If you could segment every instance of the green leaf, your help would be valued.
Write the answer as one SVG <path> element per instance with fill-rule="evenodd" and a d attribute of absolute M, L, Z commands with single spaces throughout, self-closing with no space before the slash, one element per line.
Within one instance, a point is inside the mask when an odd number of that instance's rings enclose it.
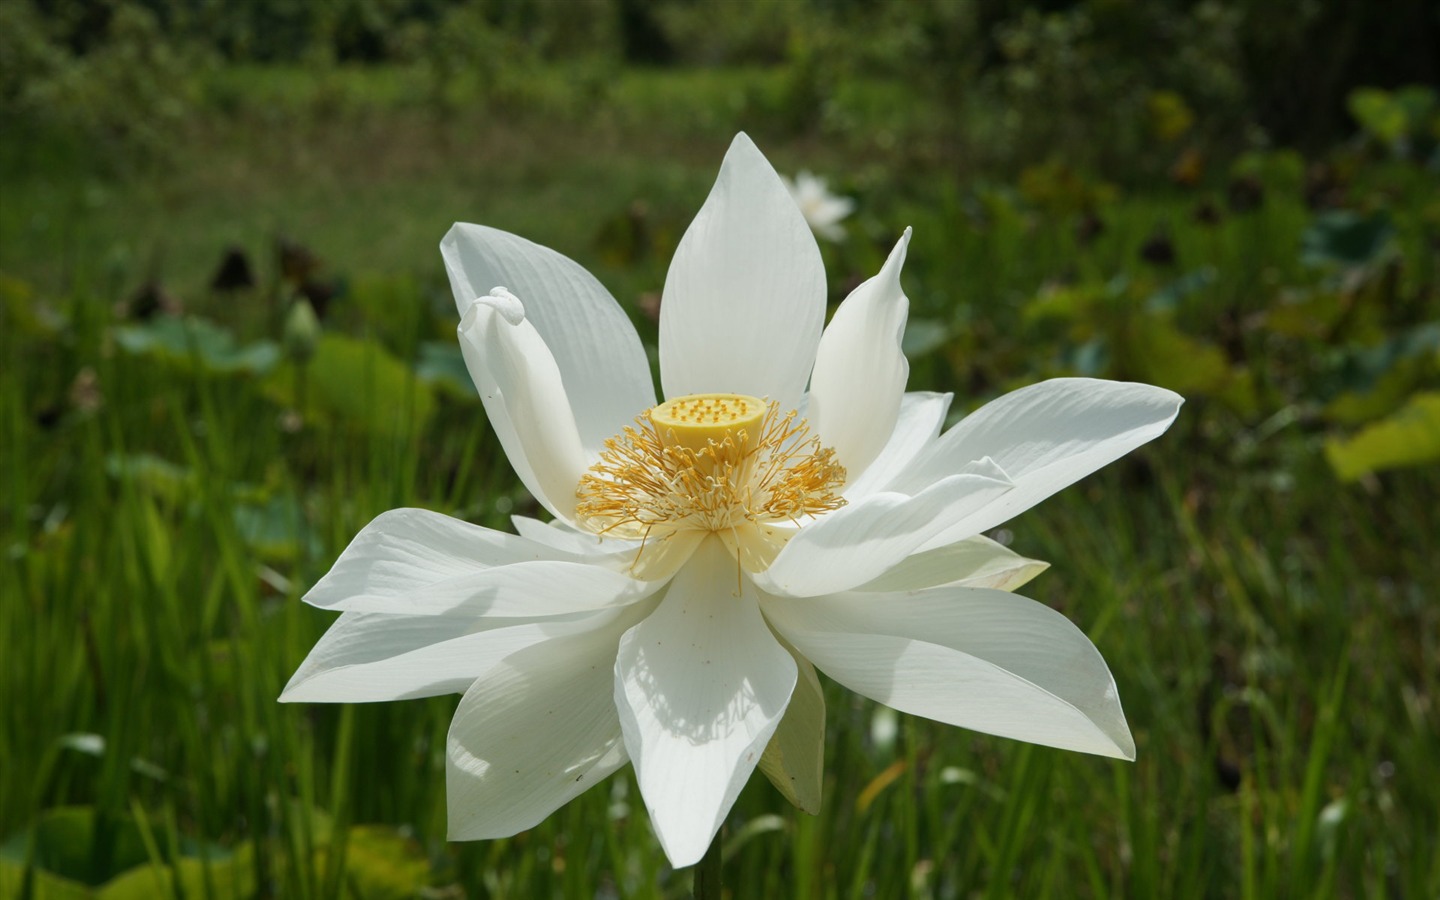
<path fill-rule="evenodd" d="M 105 458 L 105 472 L 119 481 L 131 483 L 146 493 L 168 502 L 174 503 L 191 498 L 197 482 L 195 475 L 191 470 L 149 453 L 125 454 L 112 454 Z"/>
<path fill-rule="evenodd" d="M 1145 307 L 1148 312 L 1157 313 L 1172 313 L 1179 309 L 1183 300 L 1191 295 L 1208 287 L 1216 281 L 1217 273 L 1213 266 L 1205 266 L 1187 273 L 1172 281 L 1146 299 Z"/>
<path fill-rule="evenodd" d="M 1440 392 L 1430 391 L 1416 394 L 1397 412 L 1366 427 L 1350 438 L 1333 438 L 1326 441 L 1325 452 L 1328 461 L 1342 480 L 1353 480 L 1370 473 L 1395 468 L 1440 462 Z"/>
<path fill-rule="evenodd" d="M 950 338 L 950 330 L 945 323 L 933 319 L 917 318 L 908 320 L 901 342 L 903 354 L 911 360 L 919 359 L 943 347 Z"/>
<path fill-rule="evenodd" d="M 370 274 L 356 275 L 346 286 L 348 303 L 363 313 L 365 323 L 372 333 L 395 339 L 426 332 L 424 321 L 431 307 L 426 301 L 419 284 L 413 276 L 402 274 Z"/>
<path fill-rule="evenodd" d="M 328 333 L 321 338 L 314 357 L 301 373 L 288 363 L 272 374 L 266 384 L 266 392 L 280 403 L 299 409 L 303 415 L 317 414 L 331 421 L 385 436 L 410 438 L 425 425 L 433 411 L 434 398 L 428 385 L 409 368 L 378 343 Z"/>
<path fill-rule="evenodd" d="M 1172 142 L 1187 133 L 1195 122 L 1195 113 L 1182 96 L 1171 90 L 1152 91 L 1146 99 L 1146 109 L 1149 121 L 1148 126 L 1152 136 L 1164 142 Z"/>
<path fill-rule="evenodd" d="M 1306 162 L 1303 156 L 1292 150 L 1249 151 L 1236 159 L 1229 169 L 1233 177 L 1251 176 L 1259 179 L 1267 190 L 1282 195 L 1296 195 L 1302 190 L 1305 179 Z"/>
<path fill-rule="evenodd" d="M 142 324 L 123 326 L 115 330 L 115 340 L 120 347 L 131 354 L 153 357 L 186 370 L 216 374 L 246 373 L 262 375 L 272 370 L 280 358 L 279 348 L 271 341 L 263 341 L 241 346 L 230 332 L 218 325 L 196 317 L 179 317 L 163 316 Z"/>
<path fill-rule="evenodd" d="M 29 337 L 49 338 L 63 329 L 65 323 L 63 317 L 52 308 L 38 301 L 30 284 L 17 278 L 0 273 L 0 327 L 11 333 Z"/>
<path fill-rule="evenodd" d="M 1350 300 L 1342 291 L 1330 289 L 1284 291 L 1264 313 L 1265 326 L 1271 331 L 1289 338 L 1308 339 L 1319 339 L 1327 336 L 1334 324 L 1348 311 Z"/>
<path fill-rule="evenodd" d="M 231 857 L 217 860 L 181 857 L 170 864 L 151 863 L 130 869 L 108 882 L 95 893 L 96 900 L 150 900 L 157 897 L 171 897 L 204 898 L 208 900 L 244 900 L 255 895 L 255 870 L 248 845 Z"/>
<path fill-rule="evenodd" d="M 1073 286 L 1050 286 L 1040 291 L 1026 303 L 1022 310 L 1022 320 L 1027 327 L 1042 326 L 1051 322 L 1071 322 L 1092 316 L 1100 301 L 1110 293 L 1111 286 L 1094 284 L 1082 284 Z"/>
<path fill-rule="evenodd" d="M 1348 109 L 1359 125 L 1374 138 L 1387 145 L 1393 144 L 1405 135 L 1408 124 L 1405 108 L 1387 91 L 1370 88 L 1359 88 L 1352 91 L 1347 98 Z"/>
<path fill-rule="evenodd" d="M 31 859 L 36 867 L 65 879 L 92 885 L 102 884 L 114 874 L 146 861 L 147 855 L 139 829 L 128 816 L 99 815 L 92 806 L 55 807 L 42 813 L 33 825 L 13 835 L 0 846 L 0 859 L 23 866 Z"/>
<path fill-rule="evenodd" d="M 1319 214 L 1302 235 L 1302 262 L 1313 266 L 1336 265 L 1354 267 L 1368 265 L 1377 259 L 1388 243 L 1395 230 L 1383 210 L 1366 217 L 1345 209 Z"/>
<path fill-rule="evenodd" d="M 93 896 L 89 888 L 82 884 L 39 869 L 29 871 L 30 893 L 24 893 L 26 878 L 26 869 L 23 864 L 0 858 L 0 897 L 11 898 L 29 897 L 33 900 L 87 900 Z"/>
<path fill-rule="evenodd" d="M 1386 415 L 1401 406 L 1414 390 L 1440 371 L 1440 323 L 1428 323 L 1407 330 L 1378 345 L 1351 352 L 1345 359 L 1338 375 L 1343 390 L 1328 403 L 1324 410 L 1325 417 L 1333 422 L 1355 425 Z"/>
<path fill-rule="evenodd" d="M 1150 316 L 1138 319 L 1126 331 L 1126 340 L 1121 355 L 1124 361 L 1122 371 L 1126 376 L 1165 387 L 1182 394 L 1195 395 L 1219 393 L 1230 380 L 1229 363 L 1220 348 L 1183 334 L 1166 317 Z"/>
<path fill-rule="evenodd" d="M 237 531 L 254 552 L 268 562 L 283 562 L 293 560 L 303 552 L 318 551 L 318 540 L 309 526 L 303 509 L 296 498 L 288 496 L 275 496 L 262 503 L 242 503 L 234 509 L 234 519 Z"/>
<path fill-rule="evenodd" d="M 349 897 L 359 900 L 408 900 L 420 894 L 430 884 L 430 869 L 428 861 L 419 844 L 390 827 L 375 825 L 351 827 L 346 835 L 345 874 Z M 321 857 L 331 851 L 323 846 L 315 852 Z M 317 860 L 317 869 L 324 868 Z"/>
<path fill-rule="evenodd" d="M 418 348 L 420 357 L 415 368 L 416 376 L 423 382 L 457 399 L 472 401 L 478 400 L 478 395 L 465 364 L 463 355 L 457 341 L 427 341 Z"/>

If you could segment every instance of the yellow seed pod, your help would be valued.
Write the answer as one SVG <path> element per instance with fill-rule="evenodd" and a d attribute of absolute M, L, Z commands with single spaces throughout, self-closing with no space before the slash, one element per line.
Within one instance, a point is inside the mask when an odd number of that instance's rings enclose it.
<path fill-rule="evenodd" d="M 735 448 L 743 452 L 745 443 L 757 437 L 767 411 L 766 401 L 751 396 L 735 394 L 711 393 L 684 396 L 667 401 L 649 411 L 650 418 L 662 440 L 698 452 L 705 450 L 713 442 L 720 445 L 729 437 Z M 741 440 L 742 432 L 749 440 Z"/>

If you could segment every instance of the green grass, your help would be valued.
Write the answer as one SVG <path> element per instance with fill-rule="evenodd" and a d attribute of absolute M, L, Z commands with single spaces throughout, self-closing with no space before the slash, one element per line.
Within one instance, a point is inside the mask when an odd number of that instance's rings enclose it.
<path fill-rule="evenodd" d="M 273 74 L 278 118 L 267 123 L 248 105 L 200 120 L 168 163 L 112 165 L 82 143 L 37 131 L 0 137 L 7 200 L 0 211 L 0 354 L 0 551 L 0 842 L 0 896 L 44 898 L 109 883 L 100 896 L 365 897 L 427 895 L 483 897 L 684 897 L 690 878 L 665 864 L 628 769 L 512 840 L 445 843 L 443 741 L 456 698 L 351 706 L 281 706 L 274 698 L 332 617 L 298 601 L 369 518 L 395 506 L 424 506 L 504 529 L 510 512 L 531 510 L 473 398 L 407 381 L 401 390 L 433 394 L 431 414 L 387 429 L 346 415 L 312 390 L 296 428 L 288 369 L 267 376 L 207 371 L 192 358 L 133 354 L 122 345 L 120 302 L 149 274 L 244 340 L 279 339 L 269 242 L 282 232 L 308 244 L 350 288 L 334 304 L 327 331 L 369 338 L 407 366 L 454 327 L 435 244 L 455 219 L 496 224 L 567 252 L 599 273 L 654 342 L 637 297 L 660 286 L 672 242 L 700 204 L 733 127 L 754 127 L 778 168 L 828 171 L 862 202 L 847 244 L 825 248 L 833 295 L 875 268 L 904 224 L 917 227 L 906 277 L 915 319 L 937 323 L 942 337 L 912 363 L 912 388 L 954 390 L 965 409 L 1010 386 L 1075 369 L 1075 347 L 1102 334 L 1114 367 L 1159 364 L 1115 355 L 1144 301 L 1184 272 L 1211 265 L 1214 278 L 1182 300 L 1175 321 L 1195 341 L 1223 344 L 1225 315 L 1260 316 L 1295 291 L 1323 292 L 1326 277 L 1298 263 L 1299 233 L 1310 218 L 1296 194 L 1276 190 L 1261 211 L 1208 228 L 1190 220 L 1199 194 L 1163 187 L 1106 205 L 1107 231 L 1089 247 L 1074 239 L 1072 218 L 1014 198 L 1006 180 L 891 167 L 873 145 L 784 136 L 769 110 L 764 74 L 667 76 L 626 73 L 604 113 L 580 126 L 558 117 L 426 112 L 382 99 L 312 122 L 293 75 Z M 1139 750 L 1134 765 L 1037 748 L 902 716 L 892 737 L 878 706 L 830 685 L 825 808 L 818 818 L 791 810 L 763 779 L 752 779 L 727 823 L 726 885 L 733 897 L 1421 897 L 1439 892 L 1440 610 L 1433 597 L 1440 555 L 1440 478 L 1432 465 L 1342 485 L 1324 464 L 1320 380 L 1351 347 L 1349 333 L 1319 345 L 1255 325 L 1237 338 L 1260 395 L 1252 408 L 1202 390 L 1166 437 L 1005 526 L 1016 550 L 1054 563 L 1025 593 L 1064 611 L 1094 639 L 1114 671 Z M 1102 286 L 1123 274 L 1132 286 L 1054 333 L 1024 318 L 1043 285 Z M 204 286 L 223 246 L 234 241 L 256 256 L 263 288 L 227 299 Z M 1404 323 L 1365 313 L 1354 341 L 1440 317 L 1418 278 L 1395 289 L 1416 302 Z M 1393 197 L 1407 280 L 1426 269 L 1423 215 Z M 1172 270 L 1141 264 L 1135 250 L 1159 223 L 1171 229 L 1181 263 Z M 636 197 L 648 202 L 640 250 L 605 235 Z M 662 111 L 689 97 L 706 110 L 667 124 Z M 730 95 L 756 126 L 713 111 Z"/>

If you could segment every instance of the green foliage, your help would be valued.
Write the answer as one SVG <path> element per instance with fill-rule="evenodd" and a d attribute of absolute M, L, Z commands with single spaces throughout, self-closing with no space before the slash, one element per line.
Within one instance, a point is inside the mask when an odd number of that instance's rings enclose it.
<path fill-rule="evenodd" d="M 128 353 L 150 357 L 188 372 L 198 374 L 217 374 L 240 373 L 262 375 L 272 370 L 280 359 L 279 349 L 274 342 L 260 341 L 240 347 L 231 332 L 200 318 L 161 316 L 148 323 L 126 326 L 117 329 L 114 336 L 117 344 Z"/>
<path fill-rule="evenodd" d="M 1325 213 L 1318 217 L 1302 236 L 1303 261 L 1315 265 L 1334 265 L 1356 267 L 1374 264 L 1394 234 L 1387 215 L 1382 211 L 1367 217 L 1347 210 Z"/>
<path fill-rule="evenodd" d="M 1170 4 L 1116 3 L 1081 3 L 1060 12 L 1043 13 L 1031 8 L 996 27 L 995 40 L 1006 64 L 986 73 L 980 87 L 987 106 L 1003 112 L 984 149 L 1024 160 L 1040 148 L 1066 148 L 1066 154 L 1114 172 L 1132 174 L 1135 163 L 1154 158 L 1151 174 L 1169 164 L 1165 157 L 1143 152 L 1152 142 L 1169 143 L 1188 133 L 1197 117 L 1215 134 L 1232 133 L 1242 120 L 1246 89 L 1238 43 L 1240 18 L 1229 4 L 1205 3 L 1183 8 Z"/>
<path fill-rule="evenodd" d="M 829 684 L 827 771 L 820 817 L 794 813 L 762 778 L 746 787 L 729 822 L 724 876 L 733 896 L 1432 896 L 1440 886 L 1437 675 L 1435 414 L 1440 367 L 1431 172 L 1359 142 L 1320 154 L 1268 149 L 1235 160 L 1211 149 L 1211 172 L 1244 180 L 1260 200 L 1236 210 L 1215 183 L 1158 184 L 1176 146 L 1201 138 L 1220 95 L 1154 80 L 1119 86 L 1137 120 L 1093 150 L 1127 169 L 1118 177 L 1071 144 L 1027 144 L 992 165 L 962 155 L 972 145 L 994 158 L 1043 111 L 1037 92 L 1017 123 L 994 101 L 1004 82 L 947 84 L 946 53 L 982 72 L 984 42 L 1010 8 L 937 2 L 786 8 L 786 39 L 737 27 L 724 40 L 774 66 L 615 70 L 596 94 L 571 93 L 554 45 L 516 57 L 513 110 L 475 83 L 430 106 L 425 66 L 224 69 L 215 73 L 173 167 L 118 178 L 93 162 L 108 150 L 85 142 L 74 161 L 16 153 L 17 131 L 0 132 L 8 202 L 0 205 L 0 547 L 7 565 L 0 596 L 0 897 L 682 896 L 690 880 L 665 866 L 632 777 L 624 772 L 510 840 L 447 843 L 443 751 L 454 698 L 348 707 L 279 705 L 274 698 L 333 616 L 299 602 L 362 525 L 387 508 L 418 505 L 504 529 L 512 512 L 536 513 L 486 424 L 454 341 L 455 317 L 434 244 L 455 218 L 489 222 L 558 248 L 598 273 L 654 348 L 653 304 L 671 255 L 736 127 L 750 128 L 782 171 L 821 171 L 858 202 L 849 242 L 824 247 L 833 303 L 879 267 L 904 225 L 916 227 L 905 274 L 912 389 L 954 391 L 957 416 L 1009 387 L 1057 374 L 1142 378 L 1180 388 L 1189 401 L 1165 438 L 1008 524 L 999 536 L 1054 567 L 1025 592 L 1065 612 L 1094 639 L 1113 669 L 1140 751 L 1133 765 L 1034 748 L 894 714 Z M 280 354 L 291 285 L 258 253 L 257 288 L 226 295 L 207 286 L 223 247 L 269 248 L 280 230 L 313 246 L 332 291 L 310 356 Z M 1063 72 L 1067 56 L 1123 46 L 1117 22 L 1198 22 L 1217 11 L 1137 11 L 1132 4 L 1077 4 L 1042 41 L 1010 65 Z M 470 66 L 465 35 L 505 52 L 556 8 L 530 23 L 460 16 L 455 72 Z M 126 296 L 151 280 L 184 300 L 187 315 L 134 320 Z M 441 3 L 415 12 L 418 49 L 453 12 Z M 1305 205 L 1318 168 L 1332 172 L 1323 215 Z M 952 129 L 993 116 L 1007 124 L 959 143 Z M 1157 235 L 1170 244 L 1170 263 L 1140 256 Z M 244 5 L 193 6 L 196 15 L 248 15 Z M 354 3 L 349 9 L 404 18 L 400 5 Z M 1096 123 L 1054 124 L 1055 133 L 1098 134 Z"/>
<path fill-rule="evenodd" d="M 109 145 L 112 152 L 130 152 L 164 160 L 174 150 L 179 130 L 193 112 L 199 97 L 198 76 L 209 63 L 204 49 L 175 44 L 155 15 L 141 4 L 122 0 L 106 11 L 105 24 L 90 52 L 74 54 L 57 41 L 29 0 L 16 0 L 0 9 L 0 41 L 0 112 L 54 127 L 72 130 Z"/>
<path fill-rule="evenodd" d="M 1329 439 L 1325 446 L 1326 457 L 1342 480 L 1353 480 L 1370 473 L 1400 467 L 1440 463 L 1440 391 L 1417 392 L 1396 412 L 1366 426 L 1351 437 Z"/>
<path fill-rule="evenodd" d="M 312 359 L 303 363 L 290 363 L 276 370 L 265 383 L 265 392 L 278 403 L 300 411 L 302 416 L 314 413 L 334 425 L 356 428 L 379 435 L 411 439 L 423 430 L 435 406 L 430 390 L 407 366 L 374 341 L 360 341 L 343 335 L 327 334 L 319 339 Z"/>
<path fill-rule="evenodd" d="M 1216 397 L 1245 417 L 1253 416 L 1258 409 L 1249 369 L 1231 362 L 1216 344 L 1185 334 L 1176 323 L 1177 311 L 1186 297 L 1209 286 L 1214 278 L 1212 271 L 1202 268 L 1156 290 L 1145 282 L 1118 277 L 1106 284 L 1047 288 L 1027 303 L 1022 314 L 1033 335 L 1061 332 L 1059 368 L 1088 376 L 1142 381 L 1167 387 L 1187 397 Z"/>
<path fill-rule="evenodd" d="M 1394 92 L 1370 88 L 1357 88 L 1348 95 L 1347 104 L 1350 113 L 1369 137 L 1399 159 L 1409 158 L 1424 162 L 1431 158 L 1440 142 L 1440 108 L 1434 88 L 1422 85 L 1411 85 Z"/>
<path fill-rule="evenodd" d="M 0 849 L 0 887 L 10 896 L 47 900 L 148 900 L 158 897 L 183 897 L 243 900 L 256 896 L 256 845 L 246 842 L 232 851 L 213 846 L 199 846 L 177 836 L 170 827 L 125 816 L 106 826 L 91 807 L 65 807 L 47 810 L 35 825 L 11 837 Z M 344 860 L 336 895 L 357 900 L 405 900 L 423 893 L 430 883 L 431 867 L 415 841 L 386 826 L 356 826 L 338 832 L 325 814 L 310 810 L 305 816 L 311 866 L 322 872 L 332 869 L 335 859 Z"/>

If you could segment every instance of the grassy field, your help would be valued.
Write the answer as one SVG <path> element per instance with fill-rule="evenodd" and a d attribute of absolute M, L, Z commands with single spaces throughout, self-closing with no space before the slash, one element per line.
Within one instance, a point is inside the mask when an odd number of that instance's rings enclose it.
<path fill-rule="evenodd" d="M 978 170 L 932 146 L 892 148 L 881 132 L 840 139 L 782 128 L 767 99 L 783 89 L 763 73 L 631 74 L 583 117 L 563 97 L 535 112 L 413 108 L 360 75 L 323 81 L 270 70 L 220 72 L 203 112 L 169 146 L 121 159 L 106 143 L 34 128 L 0 130 L 0 472 L 4 472 L 0 525 L 0 897 L 685 897 L 691 877 L 666 866 L 628 769 L 515 839 L 446 844 L 443 739 L 457 698 L 341 707 L 278 705 L 280 688 L 333 617 L 298 602 L 354 534 L 382 510 L 417 505 L 504 529 L 512 512 L 533 513 L 457 363 L 454 314 L 435 245 L 454 220 L 494 224 L 561 250 L 597 272 L 653 347 L 657 327 L 645 310 L 734 130 L 747 128 L 781 171 L 817 170 L 859 203 L 846 242 L 824 246 L 833 302 L 874 269 L 905 225 L 916 228 L 904 282 L 912 301 L 911 388 L 954 391 L 961 412 L 1017 385 L 1064 373 L 1142 379 L 1177 389 L 1190 400 L 1167 436 L 1008 524 L 1001 539 L 1054 567 L 1024 592 L 1063 611 L 1093 638 L 1114 672 L 1139 751 L 1133 765 L 1033 747 L 895 714 L 830 685 L 825 810 L 816 818 L 791 809 L 763 779 L 752 779 L 726 825 L 725 884 L 733 897 L 1434 897 L 1440 894 L 1440 604 L 1440 473 L 1435 464 L 1392 467 L 1348 443 L 1426 394 L 1440 368 L 1434 171 L 1374 154 L 1346 156 L 1339 215 L 1306 206 L 1306 159 L 1275 151 L 1212 169 L 1196 186 L 1113 187 L 1063 164 L 1016 173 Z M 310 249 L 306 291 L 330 296 L 319 345 L 303 368 L 287 357 L 282 322 L 302 278 L 288 279 L 273 250 L 279 236 Z M 209 279 L 230 244 L 250 256 L 256 286 L 220 292 Z"/>

